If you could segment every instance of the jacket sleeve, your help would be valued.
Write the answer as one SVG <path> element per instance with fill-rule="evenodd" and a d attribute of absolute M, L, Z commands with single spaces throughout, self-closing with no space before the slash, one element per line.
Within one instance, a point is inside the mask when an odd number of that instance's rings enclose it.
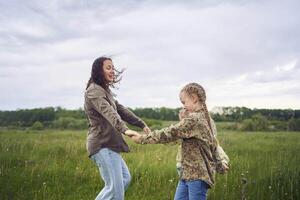
<path fill-rule="evenodd" d="M 221 174 L 224 174 L 226 171 L 224 167 L 224 165 L 227 166 L 229 166 L 229 161 L 230 161 L 228 156 L 225 152 L 222 147 L 218 145 L 215 152 L 215 156 L 214 154 L 216 161 L 216 171 Z"/>
<path fill-rule="evenodd" d="M 229 157 L 228 156 L 220 145 L 218 145 L 216 149 L 216 158 L 218 162 L 220 162 L 224 163 L 228 165 L 229 161 Z"/>
<path fill-rule="evenodd" d="M 111 125 L 113 127 L 118 131 L 121 133 L 125 133 L 125 131 L 129 129 L 128 128 L 121 118 L 119 114 L 117 112 L 110 104 L 105 94 L 105 91 L 98 88 L 92 88 L 86 91 L 86 95 L 92 105 L 92 107 L 108 121 Z"/>
<path fill-rule="evenodd" d="M 118 114 L 120 115 L 122 119 L 132 125 L 136 126 L 140 128 L 144 128 L 146 126 L 145 122 L 138 117 L 132 112 L 128 109 L 126 108 L 117 101 L 115 101 L 115 102 L 117 109 Z"/>
<path fill-rule="evenodd" d="M 228 167 L 230 159 L 223 149 L 219 144 L 217 137 L 217 129 L 213 119 L 211 117 L 211 123 L 213 134 L 213 135 L 216 139 L 218 144 L 215 150 L 214 155 L 214 156 L 216 160 L 216 171 L 220 173 L 224 173 L 223 164 L 227 165 Z"/>
<path fill-rule="evenodd" d="M 160 130 L 156 130 L 150 133 L 151 134 L 143 135 L 142 138 L 142 144 L 153 143 L 165 143 L 173 141 L 179 139 L 191 138 L 195 137 L 198 138 L 202 138 L 201 135 L 203 134 L 207 134 L 204 132 L 208 131 L 206 127 L 203 125 L 203 127 L 199 127 L 202 125 L 201 122 L 199 124 L 198 118 L 193 115 L 189 115 L 189 116 L 184 118 L 179 122 L 177 124 L 171 125 L 168 127 Z M 194 129 L 196 126 L 198 130 L 194 131 Z"/>

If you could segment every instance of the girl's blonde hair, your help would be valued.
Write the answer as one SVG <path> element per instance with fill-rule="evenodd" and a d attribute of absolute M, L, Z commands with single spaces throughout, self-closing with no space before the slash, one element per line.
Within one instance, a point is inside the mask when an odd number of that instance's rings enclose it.
<path fill-rule="evenodd" d="M 214 136 L 211 123 L 210 117 L 206 104 L 206 93 L 203 87 L 197 83 L 193 83 L 195 82 L 185 85 L 182 89 L 181 92 L 186 92 L 184 93 L 190 96 L 193 94 L 197 96 L 200 103 L 203 105 L 205 117 L 209 126 L 210 131 L 212 139 L 212 141 L 217 143 L 218 145 L 218 142 L 216 138 Z"/>

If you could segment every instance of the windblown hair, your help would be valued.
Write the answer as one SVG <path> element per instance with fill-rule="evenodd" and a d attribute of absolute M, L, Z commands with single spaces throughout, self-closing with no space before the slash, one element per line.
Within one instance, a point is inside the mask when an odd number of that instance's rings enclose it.
<path fill-rule="evenodd" d="M 111 83 L 107 82 L 107 80 L 105 80 L 103 65 L 103 64 L 105 60 L 109 60 L 112 61 L 112 59 L 108 57 L 98 57 L 93 63 L 91 72 L 91 76 L 87 84 L 86 90 L 90 85 L 92 83 L 94 83 L 101 86 L 102 87 L 106 90 L 109 90 L 109 86 L 114 87 L 116 86 L 113 84 L 120 82 L 120 81 L 122 78 L 120 75 L 122 74 L 124 70 L 119 71 L 115 69 L 115 74 L 114 81 Z"/>

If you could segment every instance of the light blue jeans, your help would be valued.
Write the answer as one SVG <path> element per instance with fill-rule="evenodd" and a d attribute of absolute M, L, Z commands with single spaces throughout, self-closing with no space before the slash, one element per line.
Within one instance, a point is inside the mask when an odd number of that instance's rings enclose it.
<path fill-rule="evenodd" d="M 174 200 L 206 200 L 206 196 L 208 188 L 209 187 L 207 183 L 201 180 L 188 181 L 180 180 L 179 181 L 175 195 Z"/>
<path fill-rule="evenodd" d="M 120 154 L 113 151 L 107 148 L 103 148 L 95 154 L 90 157 L 95 162 L 98 167 L 100 172 L 100 176 L 101 176 L 105 184 L 104 188 L 100 192 L 96 198 L 96 200 L 124 200 L 124 195 L 125 191 L 128 187 L 131 180 L 131 176 L 127 166 L 125 162 L 122 158 Z"/>

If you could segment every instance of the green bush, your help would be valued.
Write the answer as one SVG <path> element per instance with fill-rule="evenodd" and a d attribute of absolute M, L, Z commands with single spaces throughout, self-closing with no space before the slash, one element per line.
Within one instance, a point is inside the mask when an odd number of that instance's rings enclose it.
<path fill-rule="evenodd" d="M 216 122 L 216 126 L 218 131 L 221 130 L 238 130 L 239 128 L 239 123 L 235 122 Z"/>
<path fill-rule="evenodd" d="M 164 123 L 160 120 L 152 119 L 143 119 L 146 124 L 147 124 L 149 128 L 154 129 L 158 129 L 162 128 L 163 124 Z"/>
<path fill-rule="evenodd" d="M 40 121 L 37 121 L 35 122 L 34 123 L 31 127 L 32 130 L 43 130 L 44 128 L 43 122 L 42 124 Z"/>
<path fill-rule="evenodd" d="M 256 114 L 258 115 L 254 115 L 252 118 L 252 119 L 254 123 L 255 132 L 256 131 L 263 131 L 268 130 L 269 123 L 266 117 L 265 117 L 260 114 Z"/>
<path fill-rule="evenodd" d="M 53 124 L 53 128 L 60 129 L 87 129 L 88 127 L 87 120 L 85 119 L 76 119 L 72 117 L 60 117 L 60 118 L 54 121 Z"/>
<path fill-rule="evenodd" d="M 246 131 L 264 131 L 269 130 L 269 123 L 266 117 L 263 116 L 259 114 L 251 117 L 251 119 L 247 119 L 243 120 L 241 127 L 241 130 Z"/>
<path fill-rule="evenodd" d="M 300 131 L 300 119 L 291 118 L 288 122 L 288 130 L 293 131 Z"/>
<path fill-rule="evenodd" d="M 241 129 L 243 131 L 254 131 L 254 124 L 252 119 L 247 119 L 243 120 L 240 130 Z"/>
<path fill-rule="evenodd" d="M 286 131 L 287 129 L 288 124 L 287 123 L 286 121 L 270 121 L 269 124 L 269 130 L 272 131 Z"/>
<path fill-rule="evenodd" d="M 87 129 L 88 127 L 87 120 L 83 119 L 76 119 L 72 121 L 68 124 L 68 128 L 71 129 Z"/>
<path fill-rule="evenodd" d="M 151 119 L 147 119 L 143 118 L 143 120 L 151 130 L 154 130 L 163 128 L 163 121 L 161 120 Z M 138 127 L 130 125 L 131 124 L 127 124 L 128 128 L 132 130 L 139 131 L 141 130 Z"/>

